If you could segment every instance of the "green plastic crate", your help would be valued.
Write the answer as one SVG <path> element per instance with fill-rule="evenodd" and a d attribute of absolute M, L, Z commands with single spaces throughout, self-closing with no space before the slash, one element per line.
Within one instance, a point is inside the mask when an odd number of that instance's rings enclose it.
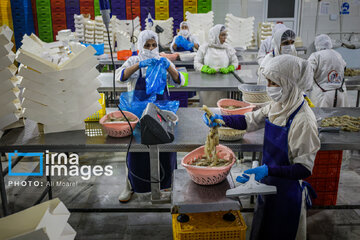
<path fill-rule="evenodd" d="M 207 7 L 198 7 L 197 12 L 200 13 L 207 13 L 211 11 L 212 10 L 211 6 Z"/>
<path fill-rule="evenodd" d="M 99 1 L 98 0 L 94 0 L 94 12 L 95 16 L 97 16 L 101 15 L 100 10 Z"/>

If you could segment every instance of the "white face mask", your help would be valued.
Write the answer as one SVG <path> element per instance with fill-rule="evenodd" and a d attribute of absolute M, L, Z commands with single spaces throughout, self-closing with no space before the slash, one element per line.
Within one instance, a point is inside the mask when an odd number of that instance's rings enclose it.
<path fill-rule="evenodd" d="M 267 91 L 269 96 L 273 99 L 273 101 L 277 102 L 281 99 L 282 95 L 282 88 L 280 87 L 267 87 Z"/>
<path fill-rule="evenodd" d="M 145 58 L 150 59 L 148 58 L 153 58 L 158 57 L 158 52 L 157 54 L 156 48 L 152 50 L 146 49 L 144 48 L 142 52 L 142 54 Z"/>
<path fill-rule="evenodd" d="M 296 49 L 294 45 L 292 44 L 293 45 L 289 45 L 281 46 L 281 54 L 297 55 L 296 54 Z"/>
<path fill-rule="evenodd" d="M 179 35 L 180 35 L 186 38 L 189 36 L 189 30 L 185 29 L 179 31 Z"/>

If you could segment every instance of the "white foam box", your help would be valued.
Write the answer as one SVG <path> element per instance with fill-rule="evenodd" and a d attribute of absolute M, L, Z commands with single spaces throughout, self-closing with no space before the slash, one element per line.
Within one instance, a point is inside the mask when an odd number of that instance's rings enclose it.
<path fill-rule="evenodd" d="M 23 97 L 26 99 L 27 98 L 35 102 L 41 103 L 45 105 L 53 107 L 55 110 L 56 108 L 57 107 L 62 105 L 62 104 L 60 100 L 55 97 L 57 96 L 48 96 L 43 93 L 36 92 L 32 90 L 28 89 L 24 89 L 23 93 Z"/>
<path fill-rule="evenodd" d="M 9 104 L 7 103 L 11 102 L 17 98 L 18 98 L 19 94 L 20 94 L 20 90 L 17 87 L 13 88 L 13 89 L 6 92 L 0 95 L 0 105 L 3 104 Z"/>
<path fill-rule="evenodd" d="M 75 239 L 76 233 L 76 231 L 67 223 L 61 235 L 58 239 L 59 240 L 71 240 Z"/>
<path fill-rule="evenodd" d="M 90 104 L 85 107 L 86 108 L 76 109 L 68 109 L 70 110 L 63 113 L 63 114 L 67 116 L 71 116 L 66 119 L 64 119 L 64 121 L 71 122 L 80 121 L 84 121 L 86 118 L 100 110 L 101 110 L 101 106 L 99 102 L 92 102 L 94 103 L 90 105 Z"/>
<path fill-rule="evenodd" d="M 10 52 L 11 52 L 14 45 L 12 42 L 7 43 L 9 44 L 4 45 L 0 45 L 0 56 L 6 55 Z"/>
<path fill-rule="evenodd" d="M 12 30 L 9 27 L 5 25 L 4 25 L 0 27 L 0 45 L 5 45 L 9 43 L 10 41 L 11 43 L 11 38 L 13 34 Z"/>
<path fill-rule="evenodd" d="M 7 55 L 3 56 L 0 57 L 0 69 L 3 69 L 8 67 L 8 66 L 12 65 L 15 59 L 15 54 L 13 52 L 9 52 Z"/>
<path fill-rule="evenodd" d="M 83 49 L 77 54 L 71 58 L 69 58 L 71 59 L 58 67 L 61 69 L 61 70 L 78 68 L 90 60 L 93 59 L 97 60 L 95 56 L 94 55 L 96 52 L 94 48 L 90 46 Z"/>
<path fill-rule="evenodd" d="M 13 64 L 1 70 L 0 71 L 0 81 L 5 80 L 12 78 L 15 74 L 17 70 L 17 67 Z"/>
<path fill-rule="evenodd" d="M 12 113 L 10 114 L 9 114 L 0 118 L 0 129 L 4 129 L 5 128 L 11 124 L 17 122 L 20 118 L 20 114 L 18 113 Z"/>
<path fill-rule="evenodd" d="M 20 48 L 17 52 L 16 60 L 21 63 L 39 72 L 52 72 L 57 70 L 58 69 L 57 65 L 52 63 L 37 56 L 25 50 L 21 49 Z"/>
<path fill-rule="evenodd" d="M 16 76 L 14 76 L 10 79 L 6 80 L 0 82 L 0 95 L 11 90 L 11 89 L 15 88 L 20 81 Z"/>
<path fill-rule="evenodd" d="M 63 120 L 62 120 L 58 117 L 61 116 L 61 113 L 57 113 L 56 115 L 53 115 L 49 113 L 43 112 L 36 110 L 28 108 L 26 108 L 24 112 L 24 117 L 25 117 L 39 123 L 44 124 L 63 124 Z"/>
<path fill-rule="evenodd" d="M 2 104 L 0 108 L 0 118 L 6 115 L 16 112 L 18 110 L 17 105 L 13 102 L 15 101 L 11 102 L 7 104 Z"/>
<path fill-rule="evenodd" d="M 24 127 L 25 125 L 25 119 L 21 117 L 20 119 L 19 117 L 19 120 L 3 128 L 3 130 L 7 130 L 17 128 Z"/>
<path fill-rule="evenodd" d="M 34 81 L 28 79 L 24 77 L 20 85 L 21 87 L 39 92 L 41 93 L 42 92 L 52 95 L 54 94 L 58 94 L 65 90 L 67 88 L 62 88 L 50 87 L 48 83 L 48 85 Z"/>
<path fill-rule="evenodd" d="M 61 132 L 74 131 L 85 130 L 85 123 L 83 120 L 82 122 L 75 125 L 62 124 L 50 125 L 44 125 L 44 132 L 45 134 L 52 133 Z"/>

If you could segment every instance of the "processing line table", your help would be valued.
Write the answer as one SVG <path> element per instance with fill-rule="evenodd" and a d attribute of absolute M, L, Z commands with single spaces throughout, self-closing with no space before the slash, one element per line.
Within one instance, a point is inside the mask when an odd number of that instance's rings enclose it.
<path fill-rule="evenodd" d="M 179 87 L 169 88 L 169 91 L 204 91 L 238 91 L 238 87 L 239 81 L 234 74 L 219 74 L 211 75 L 193 71 L 189 71 L 188 74 L 189 78 L 188 85 L 183 87 Z M 113 91 L 113 73 L 101 73 L 98 78 L 101 83 L 101 85 L 98 89 L 99 92 L 109 92 Z M 116 92 L 122 92 L 127 91 L 127 83 L 123 83 L 116 80 L 115 87 Z"/>
<path fill-rule="evenodd" d="M 24 128 L 13 129 L 5 133 L 0 140 L 0 153 L 8 153 L 16 150 L 20 152 L 44 152 L 48 150 L 51 152 L 126 152 L 130 137 L 122 138 L 118 138 L 108 137 L 103 131 L 99 123 L 95 122 L 86 123 L 86 131 L 77 131 L 46 134 L 39 134 L 37 123 L 27 120 Z M 151 174 L 152 178 L 159 179 L 160 174 L 160 170 L 158 158 L 159 152 L 189 152 L 205 144 L 205 140 L 209 130 L 202 120 L 203 111 L 198 108 L 180 108 L 178 111 L 179 121 L 175 129 L 175 140 L 171 143 L 152 146 L 148 147 L 141 144 L 141 139 L 139 126 L 135 129 L 132 144 L 130 151 L 135 152 L 150 152 L 150 158 Z M 321 150 L 360 150 L 360 133 L 353 133 L 341 131 L 337 133 L 320 132 L 319 136 L 321 141 Z M 246 133 L 241 141 L 227 142 L 221 141 L 221 144 L 227 146 L 236 152 L 262 152 L 264 128 L 253 132 Z M 323 118 L 331 116 L 348 115 L 360 117 L 360 108 L 313 108 L 316 118 Z M 5 213 L 9 213 L 8 208 L 6 190 L 5 192 L 4 172 L 0 170 L 0 186 L 2 202 Z M 154 202 L 161 201 L 160 196 L 160 183 L 151 183 L 152 199 Z M 213 113 L 220 113 L 219 109 L 213 108 Z M 114 111 L 117 109 L 108 109 L 108 112 Z M 13 161 L 18 163 L 21 159 Z M 2 169 L 2 165 L 0 160 L 0 169 Z M 49 191 L 50 198 L 51 191 Z"/>

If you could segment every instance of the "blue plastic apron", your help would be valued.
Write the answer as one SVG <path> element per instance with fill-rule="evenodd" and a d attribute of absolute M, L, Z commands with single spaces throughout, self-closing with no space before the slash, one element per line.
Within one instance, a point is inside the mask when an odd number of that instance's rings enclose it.
<path fill-rule="evenodd" d="M 189 50 L 185 50 L 183 47 L 179 46 L 177 46 L 177 48 L 176 52 L 182 52 L 187 51 L 194 52 L 194 50 L 193 49 Z M 190 38 L 188 38 L 190 37 L 186 38 L 186 40 L 190 42 Z"/>
<path fill-rule="evenodd" d="M 129 152 L 127 161 L 129 169 L 132 172 L 139 177 L 145 179 L 150 180 L 150 157 L 149 153 L 145 153 Z M 159 154 L 160 159 L 160 163 L 163 167 L 165 173 L 165 177 L 161 183 L 161 189 L 171 188 L 171 180 L 173 171 L 177 168 L 177 154 L 174 152 L 163 152 Z M 150 183 L 140 180 L 134 177 L 129 171 L 128 177 L 131 184 L 133 192 L 143 193 L 151 191 Z M 146 85 L 145 78 L 143 78 L 140 69 L 140 74 L 135 87 L 135 90 L 146 90 Z M 168 93 L 166 87 L 163 95 L 157 95 L 157 100 L 168 100 Z M 160 171 L 160 178 L 162 178 L 164 172 Z"/>
<path fill-rule="evenodd" d="M 251 239 L 283 239 L 292 240 L 296 238 L 299 223 L 302 201 L 302 188 L 298 180 L 294 180 L 269 176 L 267 176 L 261 182 L 269 185 L 273 185 L 277 187 L 277 194 L 273 195 L 267 195 L 263 196 L 259 195 L 258 200 L 257 208 L 255 212 L 251 234 Z M 291 164 L 288 158 L 288 135 L 291 124 L 295 116 L 299 111 L 304 103 L 304 101 L 291 115 L 284 127 L 275 125 L 266 118 L 265 128 L 265 132 L 263 150 L 263 163 L 270 167 L 283 166 L 287 166 Z"/>

